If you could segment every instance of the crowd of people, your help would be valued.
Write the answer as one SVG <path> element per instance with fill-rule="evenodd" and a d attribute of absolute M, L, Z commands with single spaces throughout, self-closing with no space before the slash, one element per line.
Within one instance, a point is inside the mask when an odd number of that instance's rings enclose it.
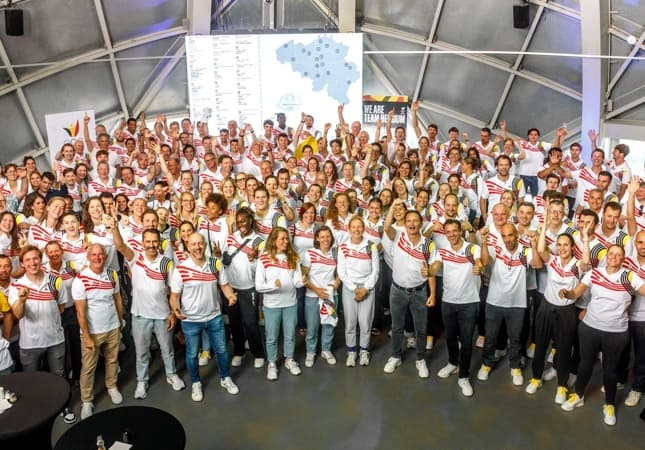
<path fill-rule="evenodd" d="M 112 402 L 120 404 L 118 355 L 125 342 L 133 342 L 136 355 L 136 398 L 146 398 L 151 349 L 160 349 L 168 385 L 177 392 L 186 386 L 177 372 L 174 349 L 183 344 L 192 400 L 203 400 L 199 369 L 215 356 L 221 385 L 230 395 L 240 393 L 229 368 L 243 365 L 248 348 L 254 369 L 266 368 L 266 380 L 278 380 L 281 367 L 295 377 L 303 372 L 295 357 L 296 338 L 302 334 L 306 347 L 305 368 L 314 368 L 318 355 L 327 365 L 337 364 L 333 350 L 343 353 L 346 367 L 369 366 L 373 335 L 388 333 L 392 338 L 384 373 L 394 373 L 412 348 L 418 377 L 428 378 L 427 353 L 441 336 L 446 340 L 449 361 L 436 373 L 441 379 L 456 375 L 461 394 L 472 397 L 471 362 L 474 347 L 482 348 L 482 364 L 475 377 L 485 383 L 507 355 L 511 382 L 533 396 L 549 380 L 557 379 L 555 401 L 566 412 L 582 406 L 594 364 L 601 357 L 604 393 L 603 422 L 614 426 L 617 391 L 624 388 L 632 368 L 632 383 L 623 404 L 636 407 L 645 390 L 645 183 L 633 176 L 625 159 L 630 147 L 619 143 L 609 153 L 597 147 L 597 133 L 589 131 L 589 142 L 561 146 L 567 130 L 558 128 L 553 143 L 541 142 L 539 129 L 529 129 L 525 138 L 509 134 L 502 120 L 498 134 L 484 127 L 475 143 L 453 126 L 447 132 L 449 139 L 440 143 L 438 126 L 419 127 L 416 102 L 410 111 L 418 145 L 412 149 L 404 127 L 391 128 L 392 112 L 371 136 L 358 121 L 347 123 L 340 105 L 335 131 L 329 122 L 318 131 L 311 115 L 302 113 L 295 128 L 288 125 L 285 113 L 263 122 L 261 131 L 232 120 L 212 135 L 205 122 L 169 121 L 161 113 L 151 122 L 143 117 L 124 120 L 111 134 L 99 124 L 92 139 L 88 115 L 83 119 L 83 138 L 63 145 L 50 168 L 38 168 L 33 157 L 25 156 L 23 165 L 5 164 L 0 175 L 0 311 L 2 318 L 0 373 L 46 369 L 80 386 L 81 418 L 92 416 L 95 372 L 101 355 L 105 364 L 105 386 Z M 344 326 L 344 351 L 334 344 L 335 326 Z M 74 411 L 65 409 L 65 421 L 76 421 Z"/>

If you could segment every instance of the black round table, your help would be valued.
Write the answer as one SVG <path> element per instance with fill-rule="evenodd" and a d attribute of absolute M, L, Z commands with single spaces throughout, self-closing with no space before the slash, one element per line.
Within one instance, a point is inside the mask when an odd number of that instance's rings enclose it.
<path fill-rule="evenodd" d="M 128 443 L 132 445 L 132 450 L 181 450 L 185 448 L 186 439 L 183 426 L 174 416 L 160 409 L 143 406 L 125 406 L 107 410 L 97 413 L 78 423 L 65 432 L 55 445 L 55 450 L 84 450 L 96 448 L 97 435 L 101 435 L 105 443 L 105 448 L 109 448 L 116 441 L 123 441 L 123 434 L 127 431 Z"/>
<path fill-rule="evenodd" d="M 0 386 L 17 394 L 18 399 L 14 406 L 0 414 L 0 449 L 51 449 L 51 433 L 54 420 L 63 409 L 70 399 L 70 387 L 67 381 L 63 378 L 47 372 L 35 372 L 27 373 L 23 372 L 0 376 Z"/>

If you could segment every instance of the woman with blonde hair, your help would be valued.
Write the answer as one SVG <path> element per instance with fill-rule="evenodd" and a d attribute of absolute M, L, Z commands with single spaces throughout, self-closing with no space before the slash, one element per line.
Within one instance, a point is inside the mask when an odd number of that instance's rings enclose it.
<path fill-rule="evenodd" d="M 256 292 L 264 294 L 263 307 L 265 322 L 266 346 L 268 363 L 267 379 L 271 381 L 277 380 L 278 376 L 277 358 L 280 327 L 282 327 L 284 344 L 285 367 L 293 376 L 301 375 L 301 370 L 298 364 L 294 359 L 297 316 L 296 288 L 304 286 L 299 257 L 290 241 L 287 229 L 278 226 L 273 228 L 267 239 L 264 252 L 260 255 L 256 270 L 255 283 Z"/>
<path fill-rule="evenodd" d="M 369 348 L 375 301 L 374 290 L 379 274 L 379 255 L 376 245 L 364 237 L 365 225 L 360 217 L 354 215 L 349 222 L 349 239 L 340 245 L 338 251 L 338 277 L 343 282 L 342 297 L 345 326 L 345 337 L 347 348 L 346 367 L 355 367 L 357 354 L 356 341 L 357 325 L 360 330 L 360 357 L 359 364 L 363 366 L 369 365 Z"/>

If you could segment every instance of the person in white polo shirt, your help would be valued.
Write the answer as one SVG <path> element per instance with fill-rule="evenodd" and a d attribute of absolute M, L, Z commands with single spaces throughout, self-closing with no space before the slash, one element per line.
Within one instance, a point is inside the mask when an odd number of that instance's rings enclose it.
<path fill-rule="evenodd" d="M 416 366 L 419 377 L 424 378 L 430 377 L 425 358 L 425 352 L 427 337 L 427 307 L 434 307 L 436 281 L 435 277 L 426 278 L 422 274 L 422 268 L 433 263 L 437 257 L 435 245 L 429 238 L 425 238 L 421 233 L 422 219 L 420 213 L 414 210 L 407 211 L 405 217 L 405 229 L 398 233 L 392 225 L 393 219 L 393 212 L 397 206 L 403 204 L 403 200 L 397 199 L 393 202 L 384 224 L 384 232 L 393 243 L 388 248 L 393 262 L 392 271 L 392 287 L 390 291 L 390 306 L 392 321 L 392 353 L 384 368 L 384 373 L 393 373 L 401 363 L 403 337 L 403 333 L 406 311 L 409 307 L 412 315 L 416 340 Z"/>
<path fill-rule="evenodd" d="M 148 229 L 143 231 L 141 241 L 144 251 L 140 253 L 132 250 L 125 242 L 120 233 L 115 216 L 111 217 L 112 221 L 109 226 L 113 231 L 113 238 L 116 249 L 122 254 L 130 269 L 132 284 L 132 303 L 131 308 L 132 332 L 136 353 L 136 361 L 137 383 L 134 394 L 135 399 L 146 398 L 149 378 L 148 369 L 150 361 L 150 348 L 153 331 L 160 348 L 166 374 L 166 380 L 177 392 L 186 386 L 177 374 L 172 341 L 172 333 L 177 321 L 176 317 L 170 310 L 168 300 L 168 285 L 173 266 L 172 260 L 160 253 L 161 236 L 157 229 Z"/>
<path fill-rule="evenodd" d="M 534 248 L 537 242 L 536 238 L 531 238 L 531 248 L 519 244 L 519 233 L 516 227 L 510 223 L 505 223 L 500 229 L 502 242 L 496 246 L 484 245 L 481 251 L 482 261 L 486 266 L 491 265 L 491 273 L 486 304 L 486 334 L 483 355 L 483 363 L 478 372 L 477 376 L 480 381 L 488 381 L 489 374 L 496 361 L 495 354 L 495 345 L 501 325 L 505 321 L 510 342 L 509 362 L 511 369 L 511 374 L 514 385 L 521 386 L 524 382 L 521 366 L 521 331 L 527 306 L 526 285 L 528 267 L 532 267 L 538 269 L 542 267 L 542 261 Z M 483 242 L 487 241 L 488 229 L 483 229 L 479 231 Z"/>
<path fill-rule="evenodd" d="M 225 272 L 221 271 L 221 261 L 206 257 L 206 241 L 201 234 L 195 232 L 187 239 L 189 258 L 180 263 L 172 273 L 170 287 L 170 302 L 173 313 L 182 321 L 182 328 L 186 341 L 186 363 L 192 383 L 192 401 L 202 401 L 203 395 L 198 363 L 198 353 L 201 334 L 205 331 L 216 354 L 220 378 L 220 384 L 231 395 L 239 394 L 239 389 L 229 375 L 229 357 L 226 345 L 225 324 L 222 316 L 218 283 L 230 306 L 238 300 L 229 283 Z"/>
<path fill-rule="evenodd" d="M 376 245 L 364 236 L 365 225 L 361 217 L 355 216 L 349 220 L 349 239 L 338 247 L 338 275 L 343 284 L 342 297 L 345 326 L 345 337 L 347 349 L 346 367 L 354 367 L 356 362 L 356 342 L 357 324 L 360 331 L 359 343 L 360 349 L 360 356 L 359 365 L 364 366 L 369 365 L 369 348 L 372 324 L 374 316 L 374 289 L 379 275 L 379 257 Z"/>
<path fill-rule="evenodd" d="M 121 331 L 123 326 L 123 308 L 117 272 L 106 268 L 107 255 L 103 246 L 99 244 L 89 244 L 87 252 L 88 266 L 79 272 L 72 285 L 72 297 L 75 301 L 81 333 L 82 353 L 82 364 L 80 380 L 81 399 L 82 403 L 81 420 L 93 415 L 94 383 L 95 373 L 100 351 L 105 359 L 105 383 L 109 396 L 114 404 L 122 404 L 123 398 L 117 387 L 118 355 Z"/>
<path fill-rule="evenodd" d="M 593 269 L 585 274 L 581 281 L 575 288 L 559 290 L 560 297 L 568 299 L 576 299 L 589 289 L 591 293 L 591 299 L 588 304 L 578 329 L 581 357 L 574 391 L 560 408 L 568 412 L 584 405 L 584 394 L 592 373 L 598 352 L 602 352 L 603 384 L 605 391 L 605 403 L 603 407 L 604 424 L 616 425 L 615 405 L 617 386 L 617 371 L 620 357 L 629 340 L 628 323 L 628 311 L 634 295 L 645 296 L 645 282 L 636 273 L 624 268 L 625 251 L 620 245 L 614 244 L 608 248 L 606 259 L 606 267 Z"/>
<path fill-rule="evenodd" d="M 458 384 L 463 395 L 472 397 L 473 391 L 469 378 L 469 374 L 473 344 L 472 339 L 476 325 L 479 306 L 480 275 L 483 271 L 484 266 L 481 260 L 481 250 L 479 246 L 465 241 L 462 237 L 461 221 L 454 219 L 447 219 L 443 225 L 443 231 L 449 245 L 438 250 L 438 259 L 426 270 L 422 270 L 423 275 L 433 275 L 443 268 L 443 301 L 442 314 L 446 332 L 446 342 L 448 350 L 448 364 L 437 373 L 440 378 L 447 378 L 453 374 L 458 373 Z"/>

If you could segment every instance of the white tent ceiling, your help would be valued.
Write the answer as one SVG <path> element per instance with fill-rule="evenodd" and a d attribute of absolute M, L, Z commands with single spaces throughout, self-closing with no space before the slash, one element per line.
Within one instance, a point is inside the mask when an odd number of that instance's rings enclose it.
<path fill-rule="evenodd" d="M 121 117 L 144 111 L 150 118 L 156 111 L 183 114 L 187 108 L 186 70 L 183 37 L 194 29 L 197 15 L 189 16 L 204 7 L 209 12 L 212 33 L 336 30 L 338 22 L 338 0 L 25 0 L 12 2 L 25 11 L 25 36 L 11 37 L 0 31 L 0 102 L 2 161 L 8 161 L 46 145 L 44 114 L 93 108 L 99 120 L 110 126 Z M 582 68 L 581 59 L 509 54 L 407 54 L 369 54 L 364 56 L 364 91 L 373 94 L 404 94 L 422 101 L 421 119 L 426 123 L 436 122 L 444 132 L 452 124 L 474 136 L 481 125 L 495 127 L 500 119 L 506 119 L 511 131 L 521 135 L 534 125 L 546 135 L 566 121 L 573 139 L 579 138 L 582 103 Z M 531 26 L 525 30 L 512 28 L 512 2 L 501 0 L 356 0 L 357 31 L 365 32 L 365 51 L 475 50 L 582 53 L 579 0 L 530 0 Z M 605 110 L 608 118 L 645 121 L 645 61 L 613 59 L 606 61 Z M 645 5 L 637 0 L 602 0 L 610 26 L 599 32 L 611 56 L 645 56 Z"/>

